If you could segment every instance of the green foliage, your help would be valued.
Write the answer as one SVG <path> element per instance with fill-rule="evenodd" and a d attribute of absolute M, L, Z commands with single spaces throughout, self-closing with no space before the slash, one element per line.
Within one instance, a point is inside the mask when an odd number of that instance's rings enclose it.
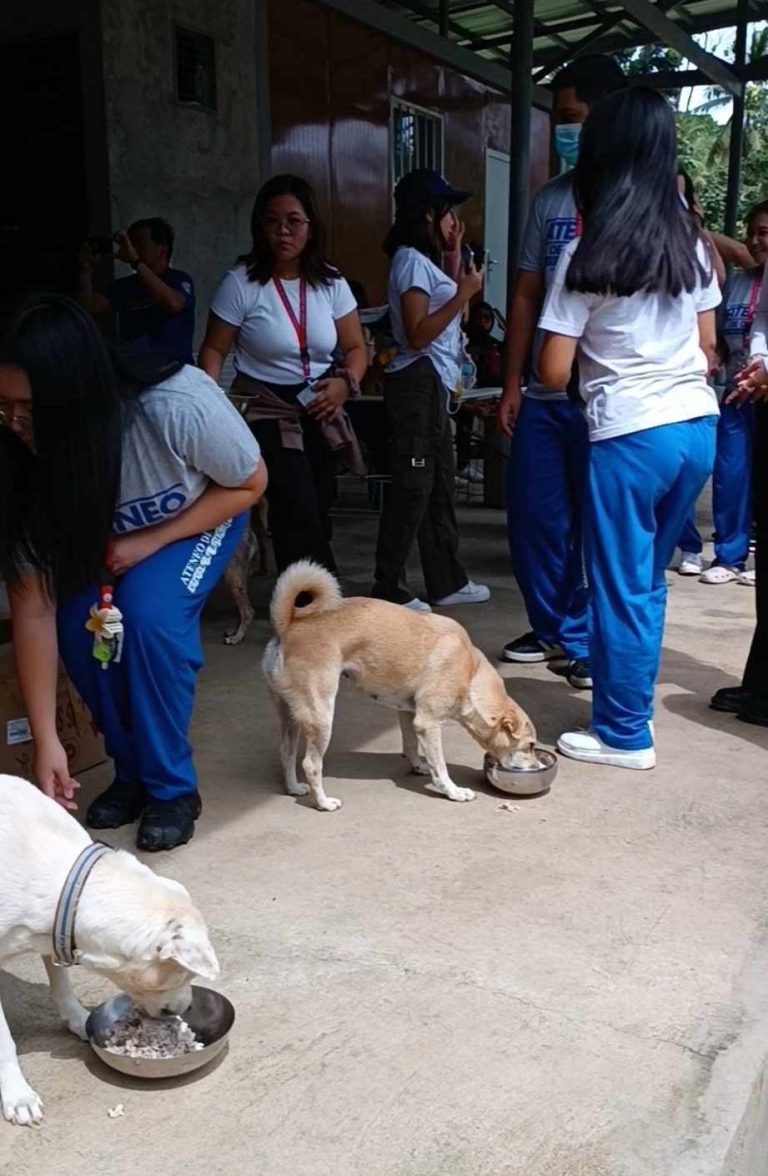
<path fill-rule="evenodd" d="M 694 111 L 679 111 L 680 91 L 667 94 L 676 110 L 680 162 L 692 176 L 697 196 L 709 227 L 715 230 L 723 229 L 728 166 L 730 122 L 718 123 L 710 112 L 728 107 L 731 99 L 722 89 L 710 89 L 705 102 Z M 742 221 L 749 208 L 757 202 L 768 199 L 768 84 L 749 82 L 745 94 L 745 126 L 739 209 Z M 620 54 L 619 60 L 628 76 L 679 69 L 681 64 L 680 54 L 661 45 L 650 45 Z M 752 28 L 748 56 L 751 61 L 759 60 L 768 53 L 768 24 Z"/>
<path fill-rule="evenodd" d="M 710 227 L 717 230 L 723 226 L 727 180 L 730 122 L 724 125 L 717 123 L 706 108 L 677 115 L 680 159 L 693 178 L 698 198 Z M 749 82 L 745 102 L 746 114 L 739 208 L 741 220 L 752 205 L 768 198 L 768 86 Z M 711 100 L 706 105 L 711 109 Z"/>

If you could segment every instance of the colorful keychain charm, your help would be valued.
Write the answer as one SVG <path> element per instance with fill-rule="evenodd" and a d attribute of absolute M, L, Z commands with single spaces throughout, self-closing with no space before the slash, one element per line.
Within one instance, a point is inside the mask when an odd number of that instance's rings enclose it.
<path fill-rule="evenodd" d="M 123 618 L 121 613 L 114 603 L 114 592 L 112 584 L 107 584 L 100 587 L 99 602 L 91 606 L 89 617 L 84 627 L 94 635 L 92 654 L 95 659 L 100 662 L 102 669 L 106 670 L 111 663 L 119 663 L 121 658 L 124 634 Z M 107 557 L 106 564 L 108 572 L 112 572 L 110 548 Z"/>

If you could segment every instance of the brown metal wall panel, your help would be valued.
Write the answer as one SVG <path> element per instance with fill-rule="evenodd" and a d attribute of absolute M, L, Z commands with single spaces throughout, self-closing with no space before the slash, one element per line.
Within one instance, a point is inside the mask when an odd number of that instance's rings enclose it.
<path fill-rule="evenodd" d="M 468 239 L 483 241 L 485 148 L 509 150 L 510 104 L 480 84 L 455 73 L 421 53 L 308 0 L 269 0 L 270 82 L 272 109 L 273 171 L 295 171 L 314 185 L 329 230 L 329 254 L 347 277 L 362 281 L 374 303 L 385 297 L 387 263 L 380 246 L 391 216 L 389 138 L 391 98 L 407 101 L 444 117 L 444 170 L 452 183 L 470 188 L 477 194 L 464 207 Z M 547 115 L 533 110 L 531 188 L 535 192 L 547 178 L 549 165 L 549 136 Z"/>

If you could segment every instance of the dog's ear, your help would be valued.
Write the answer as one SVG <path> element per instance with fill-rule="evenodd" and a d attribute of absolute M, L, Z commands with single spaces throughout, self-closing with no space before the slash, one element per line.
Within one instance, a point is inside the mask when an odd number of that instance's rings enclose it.
<path fill-rule="evenodd" d="M 518 706 L 512 706 L 503 716 L 500 722 L 500 728 L 510 739 L 521 741 L 527 738 L 535 740 L 536 734 L 533 725 L 527 715 Z"/>
<path fill-rule="evenodd" d="M 177 921 L 171 921 L 164 930 L 163 939 L 158 948 L 159 959 L 171 959 L 190 972 L 204 980 L 213 981 L 218 977 L 220 969 L 217 958 L 204 927 L 187 926 Z"/>
<path fill-rule="evenodd" d="M 500 725 L 501 730 L 511 738 L 516 739 L 522 735 L 524 725 L 517 714 L 513 712 L 504 715 L 501 720 Z"/>

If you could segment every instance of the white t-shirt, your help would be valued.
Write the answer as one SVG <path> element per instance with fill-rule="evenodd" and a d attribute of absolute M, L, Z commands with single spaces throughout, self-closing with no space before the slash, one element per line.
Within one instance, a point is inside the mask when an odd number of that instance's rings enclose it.
<path fill-rule="evenodd" d="M 263 285 L 248 279 L 246 267 L 242 265 L 229 271 L 216 289 L 211 304 L 212 313 L 239 330 L 235 347 L 235 365 L 237 372 L 277 385 L 297 385 L 305 380 L 297 334 L 272 280 Z M 307 339 L 310 356 L 310 373 L 313 380 L 321 377 L 331 365 L 338 342 L 336 321 L 357 310 L 357 303 L 345 279 L 339 277 L 331 280 L 329 286 L 307 287 L 306 312 Z M 297 322 L 300 318 L 300 279 L 282 281 Z"/>
<path fill-rule="evenodd" d="M 428 313 L 433 314 L 457 293 L 457 284 L 427 257 L 413 247 L 399 247 L 393 258 L 390 269 L 388 294 L 393 337 L 397 345 L 397 353 L 386 371 L 397 372 L 426 356 L 430 359 L 440 379 L 448 391 L 453 391 L 457 385 L 463 356 L 460 333 L 460 311 L 438 337 L 422 350 L 414 350 L 408 344 L 402 318 L 401 295 L 414 288 L 428 294 Z"/>
<path fill-rule="evenodd" d="M 707 362 L 699 344 L 697 313 L 713 309 L 722 301 L 715 272 L 707 283 L 679 296 L 642 292 L 623 297 L 567 291 L 564 284 L 567 270 L 579 242 L 574 239 L 562 252 L 539 324 L 540 329 L 580 340 L 578 358 L 581 390 L 591 441 L 598 441 L 664 425 L 719 413 L 716 396 L 707 381 Z M 703 244 L 698 246 L 699 259 L 707 265 Z"/>

